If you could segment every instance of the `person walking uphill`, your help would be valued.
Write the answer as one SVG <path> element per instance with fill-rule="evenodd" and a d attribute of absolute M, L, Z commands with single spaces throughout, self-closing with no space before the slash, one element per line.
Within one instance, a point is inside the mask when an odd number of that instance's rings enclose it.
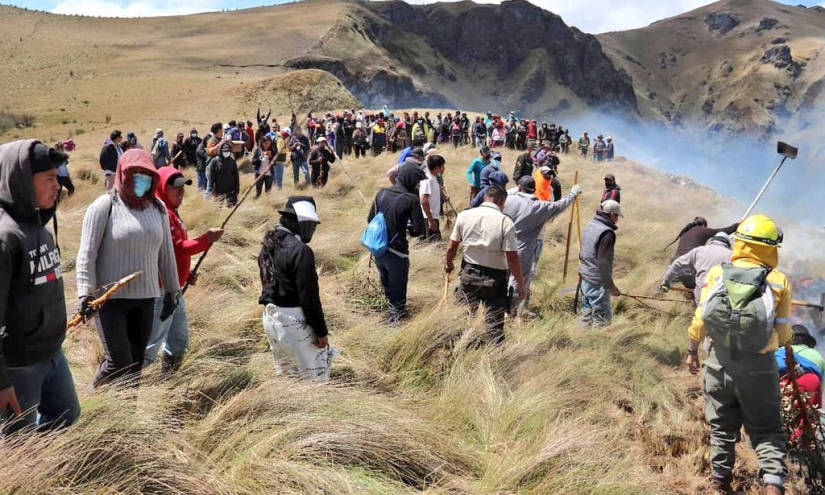
<path fill-rule="evenodd" d="M 60 186 L 57 180 L 57 167 L 67 159 L 66 155 L 34 140 L 22 140 L 0 145 L 0 338 L 0 420 L 5 434 L 34 426 L 41 430 L 54 429 L 70 425 L 79 417 L 80 409 L 70 369 L 61 348 L 65 335 L 67 319 L 59 250 L 53 238 L 44 226 L 54 215 Z"/>
<path fill-rule="evenodd" d="M 612 276 L 615 240 L 618 219 L 623 216 L 619 204 L 611 199 L 601 204 L 595 216 L 585 227 L 581 235 L 581 248 L 579 274 L 581 285 L 582 306 L 581 311 L 580 325 L 597 327 L 608 325 L 612 319 L 611 296 L 619 296 L 621 293 L 614 283 Z"/>
<path fill-rule="evenodd" d="M 385 296 L 390 304 L 389 323 L 396 323 L 406 317 L 407 284 L 409 273 L 409 252 L 407 232 L 413 237 L 425 234 L 427 226 L 423 216 L 418 193 L 420 182 L 426 179 L 426 175 L 420 168 L 412 166 L 403 166 L 397 176 L 395 185 L 380 190 L 376 195 L 367 219 L 368 224 L 379 212 L 383 213 L 387 228 L 388 247 L 384 253 L 375 258 Z"/>
<path fill-rule="evenodd" d="M 616 182 L 615 176 L 612 174 L 606 174 L 604 178 L 605 189 L 604 190 L 601 197 L 601 202 L 605 201 L 610 200 L 616 201 L 617 203 L 621 203 L 621 188 Z"/>
<path fill-rule="evenodd" d="M 782 240 L 782 233 L 773 220 L 764 215 L 755 215 L 743 220 L 735 233 L 731 262 L 713 267 L 707 274 L 699 303 L 688 331 L 689 340 L 687 365 L 695 375 L 699 368 L 698 345 L 707 334 L 712 342 L 709 354 L 705 361 L 702 384 L 705 398 L 705 418 L 710 427 L 712 482 L 723 493 L 729 492 L 735 460 L 735 448 L 743 425 L 757 456 L 758 473 L 768 495 L 781 495 L 787 470 L 785 464 L 786 449 L 781 417 L 779 377 L 774 351 L 791 343 L 791 290 L 788 279 L 778 268 L 778 247 Z"/>
<path fill-rule="evenodd" d="M 159 180 L 154 194 L 165 206 L 169 224 L 177 270 L 178 283 L 181 287 L 188 281 L 194 286 L 198 277 L 190 272 L 191 256 L 203 252 L 220 239 L 224 229 L 212 228 L 202 235 L 194 239 L 189 239 L 185 226 L 178 213 L 178 209 L 182 204 L 185 194 L 185 186 L 192 185 L 192 181 L 183 176 L 176 168 L 167 166 L 158 169 Z M 152 330 L 144 355 L 143 367 L 150 365 L 156 358 L 158 353 L 162 351 L 162 369 L 164 373 L 175 371 L 180 367 L 189 341 L 188 334 L 188 321 L 185 302 L 181 295 L 173 314 L 164 321 L 160 321 L 160 317 L 164 304 L 164 298 L 156 298 L 154 306 L 154 318 Z"/>
<path fill-rule="evenodd" d="M 119 161 L 113 193 L 100 196 L 88 208 L 84 216 L 76 264 L 77 289 L 81 312 L 85 313 L 97 289 L 138 271 L 143 272 L 119 291 L 98 311 L 95 322 L 104 350 L 104 357 L 95 374 L 93 381 L 95 387 L 117 380 L 138 378 L 143 365 L 145 350 L 153 325 L 155 300 L 163 295 L 164 301 L 161 319 L 166 320 L 173 312 L 176 292 L 180 289 L 170 228 L 166 206 L 153 195 L 160 179 L 150 154 L 143 150 L 133 149 L 123 154 Z"/>
<path fill-rule="evenodd" d="M 518 244 L 513 221 L 502 212 L 508 194 L 501 186 L 489 186 L 485 194 L 485 201 L 481 206 L 463 211 L 459 213 L 447 247 L 445 269 L 448 276 L 454 271 L 454 260 L 460 245 L 464 243 L 464 251 L 461 263 L 460 282 L 458 296 L 466 300 L 474 311 L 482 302 L 485 306 L 486 338 L 493 343 L 501 343 L 505 340 L 504 327 L 504 320 L 508 305 L 507 289 L 508 285 L 508 271 L 514 277 L 520 294 L 526 293 L 518 256 Z"/>
<path fill-rule="evenodd" d="M 281 216 L 279 224 L 265 235 L 258 259 L 262 288 L 259 304 L 265 305 L 263 318 L 264 328 L 277 365 L 277 346 L 282 347 L 297 358 L 300 374 L 305 377 L 323 381 L 329 380 L 332 352 L 328 343 L 328 331 L 321 302 L 314 253 L 308 245 L 319 222 L 313 198 L 308 196 L 294 196 L 288 198 L 285 209 L 279 211 Z"/>

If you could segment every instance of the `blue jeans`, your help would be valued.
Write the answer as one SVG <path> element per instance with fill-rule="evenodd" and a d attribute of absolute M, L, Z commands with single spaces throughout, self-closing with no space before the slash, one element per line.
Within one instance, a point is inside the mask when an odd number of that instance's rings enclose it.
<path fill-rule="evenodd" d="M 587 282 L 586 280 L 581 280 L 581 295 L 582 301 L 580 326 L 595 326 L 597 327 L 607 325 L 611 322 L 612 318 L 611 298 L 609 293 L 605 287 Z"/>
<path fill-rule="evenodd" d="M 277 189 L 281 191 L 283 184 L 283 177 L 284 173 L 285 163 L 280 163 L 276 162 L 272 168 L 272 173 L 274 180 L 274 184 Z"/>
<path fill-rule="evenodd" d="M 390 322 L 395 322 L 406 316 L 406 308 L 407 286 L 410 265 L 408 257 L 399 256 L 387 250 L 382 256 L 375 258 L 385 296 L 390 304 L 390 313 L 389 318 Z"/>
<path fill-rule="evenodd" d="M 152 363 L 162 349 L 163 356 L 169 358 L 181 358 L 187 349 L 189 340 L 188 335 L 188 321 L 184 297 L 179 298 L 179 303 L 173 314 L 166 321 L 160 322 L 160 315 L 163 305 L 163 297 L 155 299 L 154 310 L 154 321 L 151 334 L 145 350 L 143 365 L 145 367 Z"/>
<path fill-rule="evenodd" d="M 207 186 L 207 179 L 206 172 L 204 169 L 203 171 L 199 170 L 197 172 L 197 186 L 199 190 L 205 190 Z"/>
<path fill-rule="evenodd" d="M 300 172 L 303 171 L 304 178 L 305 184 L 309 184 L 310 180 L 309 171 L 308 165 L 306 160 L 298 162 L 292 162 L 294 184 L 297 185 L 299 181 Z"/>
<path fill-rule="evenodd" d="M 11 423 L 6 424 L 3 429 L 4 435 L 21 429 L 35 427 L 41 431 L 56 429 L 70 425 L 76 421 L 80 414 L 80 409 L 71 372 L 62 350 L 58 350 L 51 358 L 25 367 L 7 367 L 18 401 L 23 413 L 20 417 L 12 418 L 10 411 L 0 411 L 0 419 L 12 419 Z"/>

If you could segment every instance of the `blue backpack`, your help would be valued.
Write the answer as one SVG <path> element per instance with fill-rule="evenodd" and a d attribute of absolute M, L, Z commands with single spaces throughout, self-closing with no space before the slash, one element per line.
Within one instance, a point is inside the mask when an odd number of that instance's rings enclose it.
<path fill-rule="evenodd" d="M 383 196 L 383 194 L 377 198 L 376 203 L 377 214 L 373 218 L 368 224 L 363 232 L 360 240 L 362 245 L 374 256 L 379 257 L 385 253 L 389 246 L 390 242 L 387 223 L 383 213 L 380 209 L 380 201 Z M 401 196 L 403 195 L 399 195 L 396 199 Z"/>

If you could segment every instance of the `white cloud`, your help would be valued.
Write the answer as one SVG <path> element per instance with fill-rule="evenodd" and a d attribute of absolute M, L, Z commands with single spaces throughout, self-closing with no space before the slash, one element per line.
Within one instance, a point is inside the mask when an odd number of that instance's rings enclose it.
<path fill-rule="evenodd" d="M 51 12 L 61 14 L 71 14 L 108 17 L 144 17 L 188 14 L 209 11 L 220 10 L 218 0 L 128 0 L 124 1 L 110 0 L 59 0 Z"/>

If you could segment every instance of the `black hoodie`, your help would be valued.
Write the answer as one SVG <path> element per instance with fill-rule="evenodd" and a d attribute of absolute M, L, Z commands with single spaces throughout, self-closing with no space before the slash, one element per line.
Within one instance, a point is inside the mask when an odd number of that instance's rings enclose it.
<path fill-rule="evenodd" d="M 63 282 L 58 249 L 51 235 L 44 226 L 54 216 L 54 208 L 43 212 L 37 207 L 30 165 L 30 152 L 37 140 L 20 140 L 0 146 L 0 233 L 0 336 L 0 390 L 12 386 L 6 366 L 26 366 L 48 359 L 58 351 L 65 337 L 66 313 Z"/>
<path fill-rule="evenodd" d="M 394 186 L 380 190 L 376 196 L 366 221 L 370 222 L 379 211 L 383 212 L 387 225 L 389 244 L 390 249 L 401 255 L 409 255 L 409 249 L 405 231 L 409 223 L 409 231 L 411 236 L 418 236 L 423 234 L 426 227 L 419 199 L 417 188 L 422 180 L 426 179 L 426 175 L 416 165 L 404 164 L 399 170 Z"/>

